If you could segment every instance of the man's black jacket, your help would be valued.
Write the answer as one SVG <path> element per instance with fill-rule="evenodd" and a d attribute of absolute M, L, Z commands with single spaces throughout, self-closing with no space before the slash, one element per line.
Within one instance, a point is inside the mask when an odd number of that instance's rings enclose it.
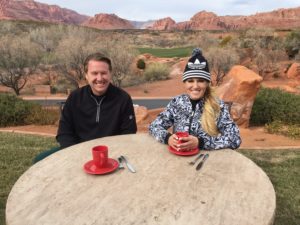
<path fill-rule="evenodd" d="M 68 98 L 63 108 L 59 124 L 58 134 L 57 134 L 56 138 L 62 148 L 64 148 L 81 142 L 107 136 L 136 133 L 137 129 L 133 106 L 131 98 L 125 91 L 110 84 L 105 94 L 99 98 L 93 95 L 89 85 L 83 87 L 72 92 Z"/>

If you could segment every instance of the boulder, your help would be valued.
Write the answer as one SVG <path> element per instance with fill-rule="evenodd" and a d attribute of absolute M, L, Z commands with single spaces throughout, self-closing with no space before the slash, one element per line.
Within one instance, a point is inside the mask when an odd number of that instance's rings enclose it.
<path fill-rule="evenodd" d="M 138 125 L 147 118 L 148 114 L 148 111 L 146 107 L 137 105 L 134 105 L 134 109 L 136 120 L 137 125 Z"/>
<path fill-rule="evenodd" d="M 136 117 L 139 113 L 140 115 L 143 114 L 143 116 L 138 118 L 137 119 L 137 124 L 138 132 L 148 132 L 148 128 L 151 122 L 155 120 L 159 113 L 163 111 L 165 109 L 163 108 L 156 108 L 158 109 L 153 109 L 147 110 L 147 114 L 137 112 L 136 115 Z M 145 107 L 141 106 L 139 106 L 140 110 L 144 111 Z M 135 110 L 136 112 L 136 109 Z"/>
<path fill-rule="evenodd" d="M 289 69 L 288 68 L 287 74 L 287 78 L 299 79 L 300 81 L 300 63 L 293 63 Z"/>
<path fill-rule="evenodd" d="M 183 73 L 188 60 L 188 58 L 182 58 L 184 59 L 180 59 L 180 61 L 171 66 L 170 78 L 171 77 L 182 77 L 182 75 Z"/>
<path fill-rule="evenodd" d="M 260 85 L 263 79 L 259 75 L 243 66 L 234 66 L 225 77 L 222 84 L 216 89 L 218 97 L 226 102 L 232 102 L 231 109 L 231 114 L 234 121 L 241 127 L 249 127 L 249 121 L 252 108 L 256 95 L 260 88 Z"/>

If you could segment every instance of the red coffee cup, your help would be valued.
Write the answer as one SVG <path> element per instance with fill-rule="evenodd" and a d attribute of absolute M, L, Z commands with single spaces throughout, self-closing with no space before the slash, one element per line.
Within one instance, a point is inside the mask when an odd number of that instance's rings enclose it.
<path fill-rule="evenodd" d="M 176 132 L 176 136 L 180 139 L 178 139 L 178 144 L 182 143 L 185 141 L 181 141 L 180 138 L 184 137 L 188 137 L 189 135 L 189 133 L 187 132 Z"/>
<path fill-rule="evenodd" d="M 105 167 L 107 166 L 108 158 L 108 147 L 104 145 L 100 145 L 92 148 L 92 152 L 94 164 L 98 167 L 100 168 Z"/>

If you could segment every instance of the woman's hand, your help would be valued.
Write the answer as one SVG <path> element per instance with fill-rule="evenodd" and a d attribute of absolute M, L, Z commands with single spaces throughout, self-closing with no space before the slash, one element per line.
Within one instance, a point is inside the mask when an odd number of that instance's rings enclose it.
<path fill-rule="evenodd" d="M 171 135 L 168 141 L 168 145 L 177 150 L 178 151 L 189 151 L 194 149 L 198 147 L 199 143 L 199 141 L 197 137 L 190 135 L 187 137 L 182 137 L 180 138 L 175 135 L 177 134 L 172 134 L 174 135 Z"/>
<path fill-rule="evenodd" d="M 177 134 L 173 134 L 169 137 L 168 141 L 168 145 L 174 149 L 177 149 L 175 150 L 179 151 L 177 146 L 178 144 L 179 139 L 178 138 L 176 135 Z"/>

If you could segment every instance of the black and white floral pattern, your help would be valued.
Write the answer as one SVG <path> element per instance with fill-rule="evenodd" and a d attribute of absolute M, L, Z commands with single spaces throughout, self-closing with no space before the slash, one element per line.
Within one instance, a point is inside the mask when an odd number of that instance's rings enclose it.
<path fill-rule="evenodd" d="M 220 134 L 215 137 L 208 135 L 202 128 L 200 119 L 203 112 L 204 101 L 200 100 L 197 104 L 194 113 L 192 110 L 192 105 L 187 94 L 183 94 L 172 99 L 163 112 L 159 114 L 157 118 L 150 124 L 149 129 L 150 134 L 155 137 L 157 141 L 163 143 L 168 133 L 167 129 L 173 126 L 173 133 L 180 131 L 186 131 L 190 134 L 203 140 L 204 144 L 203 148 L 207 150 L 228 148 L 235 149 L 239 147 L 241 143 L 241 140 L 238 127 L 233 121 L 230 116 L 227 105 L 221 100 L 219 100 L 220 108 L 221 109 L 219 117 L 216 122 Z"/>

